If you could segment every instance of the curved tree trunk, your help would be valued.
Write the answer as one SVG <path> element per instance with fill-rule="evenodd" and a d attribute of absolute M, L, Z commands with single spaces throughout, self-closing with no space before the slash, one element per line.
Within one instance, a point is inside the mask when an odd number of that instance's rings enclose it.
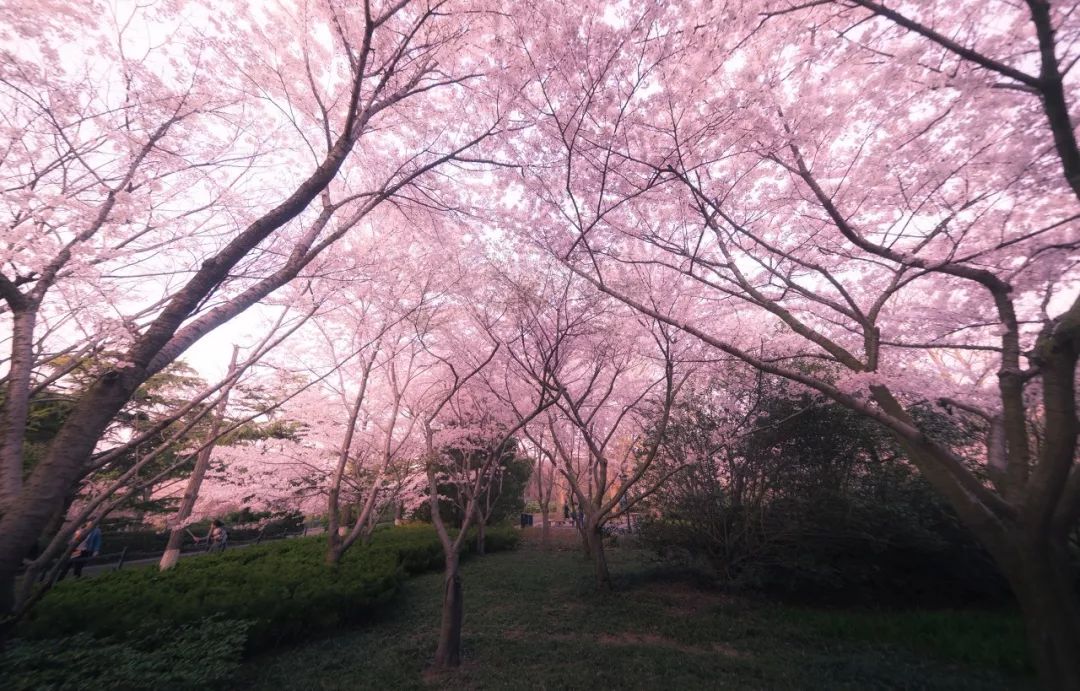
<path fill-rule="evenodd" d="M 343 544 L 339 533 L 340 521 L 340 491 L 357 423 L 365 396 L 371 369 L 374 363 L 374 355 L 364 363 L 359 391 L 351 406 L 349 419 L 339 452 L 337 462 L 328 493 L 328 509 L 327 548 L 325 560 L 328 565 L 337 565 L 348 546 Z"/>
<path fill-rule="evenodd" d="M 445 558 L 444 591 L 439 638 L 434 664 L 436 668 L 445 669 L 461 666 L 461 637 L 463 618 L 462 584 L 458 569 L 459 559 L 455 553 Z"/>

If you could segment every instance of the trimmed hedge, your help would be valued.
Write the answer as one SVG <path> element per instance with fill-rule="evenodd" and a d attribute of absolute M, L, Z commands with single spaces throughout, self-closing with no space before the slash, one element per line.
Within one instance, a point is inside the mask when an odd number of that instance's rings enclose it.
<path fill-rule="evenodd" d="M 31 639 L 62 637 L 84 632 L 122 642 L 147 627 L 181 626 L 214 615 L 230 620 L 250 622 L 246 644 L 248 654 L 286 641 L 295 641 L 361 620 L 374 606 L 391 598 L 404 577 L 443 567 L 443 557 L 437 537 L 431 526 L 408 526 L 376 531 L 369 545 L 350 548 L 336 569 L 324 565 L 325 537 L 298 538 L 181 560 L 175 568 L 163 573 L 153 568 L 139 568 L 58 584 L 31 612 L 19 628 L 19 636 Z M 488 551 L 513 549 L 519 536 L 512 528 L 490 528 L 485 539 Z M 465 552 L 472 550 L 473 540 L 465 543 Z"/>

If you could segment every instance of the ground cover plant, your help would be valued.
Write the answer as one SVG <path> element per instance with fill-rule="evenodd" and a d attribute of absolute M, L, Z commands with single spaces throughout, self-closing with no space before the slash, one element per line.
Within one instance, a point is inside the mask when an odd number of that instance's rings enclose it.
<path fill-rule="evenodd" d="M 392 609 L 374 623 L 330 639 L 259 656 L 247 663 L 235 683 L 237 688 L 318 689 L 374 688 L 413 689 L 669 688 L 688 689 L 1015 689 L 1036 688 L 1019 616 L 1011 610 L 921 610 L 821 609 L 781 605 L 724 594 L 700 585 L 685 573 L 651 560 L 647 552 L 617 547 L 608 551 L 616 592 L 596 593 L 591 565 L 570 530 L 555 530 L 566 541 L 563 549 L 547 552 L 526 544 L 519 550 L 470 561 L 460 571 L 473 606 L 465 612 L 462 667 L 443 674 L 429 672 L 441 598 L 438 574 L 427 574 L 404 583 Z"/>
<path fill-rule="evenodd" d="M 215 688 L 235 674 L 239 667 L 249 622 L 211 618 L 178 627 L 155 628 L 151 626 L 138 627 L 137 634 L 123 641 L 112 638 L 97 638 L 85 632 L 64 638 L 14 642 L 0 660 L 5 672 L 2 688 L 23 691 L 51 689 Z"/>

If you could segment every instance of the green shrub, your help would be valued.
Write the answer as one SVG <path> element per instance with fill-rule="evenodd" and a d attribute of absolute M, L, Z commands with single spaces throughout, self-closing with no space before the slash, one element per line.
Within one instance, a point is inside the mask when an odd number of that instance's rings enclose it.
<path fill-rule="evenodd" d="M 335 568 L 324 564 L 325 537 L 291 539 L 182 560 L 167 573 L 151 568 L 139 568 L 58 584 L 29 614 L 18 630 L 22 637 L 37 639 L 72 635 L 83 632 L 123 641 L 149 626 L 175 626 L 195 622 L 210 615 L 250 622 L 246 647 L 249 653 L 283 642 L 298 640 L 361 620 L 374 606 L 391 598 L 403 577 L 442 567 L 443 559 L 438 540 L 431 526 L 410 526 L 377 531 L 368 545 L 355 545 Z M 487 548 L 493 551 L 512 548 L 518 539 L 513 528 L 492 528 L 487 535 Z"/>
<path fill-rule="evenodd" d="M 520 532 L 515 528 L 508 525 L 494 527 L 488 527 L 485 536 L 485 549 L 490 552 L 507 551 L 515 549 L 519 543 L 520 537 Z"/>
<path fill-rule="evenodd" d="M 96 638 L 88 633 L 79 633 L 69 637 L 39 641 L 15 639 L 0 656 L 0 667 L 5 671 L 4 687 L 14 691 L 54 689 L 203 689 L 221 686 L 231 678 L 239 666 L 249 626 L 249 622 L 208 618 L 185 626 L 162 628 L 143 627 L 126 641 L 109 638 Z"/>

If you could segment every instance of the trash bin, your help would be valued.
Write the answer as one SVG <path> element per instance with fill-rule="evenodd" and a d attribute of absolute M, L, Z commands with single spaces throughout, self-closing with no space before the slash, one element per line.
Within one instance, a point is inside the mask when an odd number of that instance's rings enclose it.
<path fill-rule="evenodd" d="M 520 521 L 521 523 L 521 527 L 533 527 L 533 518 L 532 514 L 522 513 Z"/>

